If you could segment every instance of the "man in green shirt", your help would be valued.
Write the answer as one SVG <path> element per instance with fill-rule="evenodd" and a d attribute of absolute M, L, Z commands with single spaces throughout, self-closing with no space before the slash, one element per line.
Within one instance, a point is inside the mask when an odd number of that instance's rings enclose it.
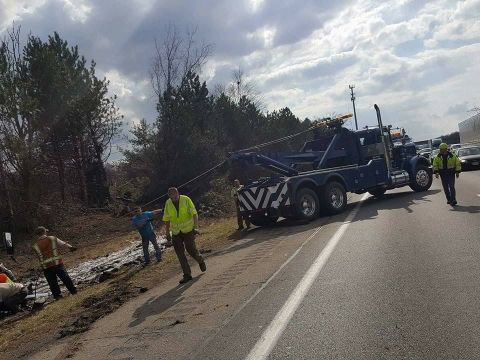
<path fill-rule="evenodd" d="M 172 241 L 177 256 L 183 271 L 183 277 L 180 281 L 180 285 L 192 280 L 191 271 L 188 261 L 185 254 L 185 250 L 198 262 L 202 272 L 206 272 L 206 265 L 204 260 L 196 248 L 195 240 L 195 236 L 198 232 L 198 213 L 191 199 L 185 195 L 180 195 L 178 189 L 173 187 L 168 190 L 169 198 L 165 204 L 163 219 L 166 226 L 166 233 L 167 241 Z"/>

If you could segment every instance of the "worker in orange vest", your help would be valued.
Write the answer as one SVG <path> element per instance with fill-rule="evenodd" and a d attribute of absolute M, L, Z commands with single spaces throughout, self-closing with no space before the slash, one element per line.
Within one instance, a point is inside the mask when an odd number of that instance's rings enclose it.
<path fill-rule="evenodd" d="M 75 247 L 61 240 L 54 236 L 47 236 L 48 229 L 42 226 L 38 226 L 35 233 L 38 237 L 33 247 L 39 259 L 41 265 L 43 269 L 44 275 L 47 281 L 53 296 L 57 300 L 62 297 L 60 288 L 58 283 L 57 276 L 62 281 L 72 295 L 77 293 L 77 290 L 63 264 L 62 258 L 59 253 L 58 248 L 63 248 L 75 251 Z"/>

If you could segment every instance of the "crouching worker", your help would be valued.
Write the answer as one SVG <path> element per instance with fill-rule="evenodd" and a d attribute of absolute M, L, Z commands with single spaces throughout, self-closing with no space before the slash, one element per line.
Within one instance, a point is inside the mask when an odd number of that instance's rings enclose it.
<path fill-rule="evenodd" d="M 0 263 L 0 308 L 14 313 L 18 311 L 18 306 L 23 303 L 28 293 L 27 290 L 23 284 L 15 282 L 16 280 L 12 272 L 5 267 Z"/>
<path fill-rule="evenodd" d="M 138 231 L 141 237 L 144 257 L 144 262 L 147 266 L 150 262 L 149 245 L 151 242 L 154 248 L 157 261 L 158 262 L 162 261 L 161 254 L 161 250 L 158 244 L 154 230 L 151 221 L 153 220 L 153 216 L 161 212 L 160 210 L 147 211 L 143 212 L 141 206 L 135 206 L 135 216 L 133 216 L 132 221 L 133 225 Z"/>
<path fill-rule="evenodd" d="M 69 249 L 71 251 L 76 251 L 75 247 L 61 240 L 54 236 L 47 236 L 48 231 L 45 227 L 41 226 L 36 229 L 35 233 L 38 237 L 33 247 L 39 259 L 41 265 L 43 269 L 44 275 L 47 281 L 53 296 L 57 300 L 62 298 L 61 291 L 58 283 L 57 276 L 61 280 L 68 290 L 72 295 L 77 293 L 76 287 L 66 270 L 59 252 L 59 248 Z"/>
<path fill-rule="evenodd" d="M 165 204 L 165 208 L 163 217 L 166 227 L 166 236 L 168 241 L 172 241 L 177 256 L 183 271 L 183 278 L 179 281 L 181 285 L 192 280 L 191 271 L 188 261 L 185 254 L 185 250 L 197 261 L 202 272 L 206 272 L 206 265 L 204 260 L 196 248 L 195 240 L 195 236 L 198 232 L 198 216 L 197 211 L 191 199 L 185 195 L 180 195 L 177 188 L 169 188 L 168 193 L 169 198 Z M 172 236 L 170 235 L 171 230 Z"/>

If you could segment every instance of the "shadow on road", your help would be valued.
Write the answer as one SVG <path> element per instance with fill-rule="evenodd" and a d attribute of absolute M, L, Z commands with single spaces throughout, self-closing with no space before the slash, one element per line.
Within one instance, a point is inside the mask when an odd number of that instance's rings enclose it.
<path fill-rule="evenodd" d="M 450 209 L 450 211 L 459 212 L 475 213 L 479 213 L 480 211 L 480 206 L 466 206 L 458 205 Z"/>
<path fill-rule="evenodd" d="M 162 295 L 157 297 L 152 297 L 149 299 L 138 308 L 136 310 L 133 315 L 133 320 L 130 322 L 129 327 L 134 327 L 139 325 L 145 321 L 148 317 L 160 314 L 164 312 L 173 306 L 179 303 L 183 300 L 183 293 L 197 281 L 198 281 L 201 275 L 200 276 L 194 277 L 193 280 L 183 285 L 179 285 Z"/>
<path fill-rule="evenodd" d="M 238 243 L 221 251 L 212 254 L 211 256 L 214 257 L 231 253 L 280 237 L 298 234 L 313 229 L 317 227 L 335 223 L 342 223 L 350 212 L 357 204 L 357 202 L 350 202 L 342 214 L 331 216 L 323 216 L 309 223 L 295 221 L 284 219 L 270 227 L 255 227 L 247 232 L 239 232 L 232 235 L 229 239 L 239 242 Z M 388 193 L 379 198 L 370 197 L 364 200 L 361 210 L 353 221 L 358 221 L 377 218 L 379 211 L 384 210 L 404 209 L 409 213 L 414 213 L 412 208 L 416 203 L 423 202 L 432 202 L 426 198 L 442 191 L 438 189 L 421 192 L 408 191 Z M 255 238 L 251 240 L 247 240 L 251 236 Z M 476 212 L 479 209 L 469 209 Z M 461 206 L 458 210 L 461 211 Z"/>
<path fill-rule="evenodd" d="M 264 242 L 274 240 L 278 238 L 279 242 L 281 237 L 300 234 L 324 225 L 336 223 L 342 224 L 345 219 L 357 203 L 353 202 L 348 204 L 346 210 L 342 214 L 331 216 L 322 216 L 310 222 L 300 221 L 295 221 L 286 219 L 282 219 L 274 225 L 269 227 L 255 227 L 247 232 L 244 232 L 243 241 L 238 241 L 238 243 L 218 252 L 214 253 L 210 256 L 214 257 L 232 253 Z M 250 241 L 248 237 L 254 237 Z"/>
<path fill-rule="evenodd" d="M 413 213 L 412 206 L 419 202 L 431 202 L 431 200 L 426 197 L 442 192 L 438 189 L 430 190 L 423 192 L 416 192 L 408 191 L 402 192 L 388 193 L 379 198 L 369 197 L 363 202 L 362 209 L 356 217 L 355 220 L 364 220 L 376 218 L 380 210 L 387 210 L 404 209 L 409 213 Z"/>

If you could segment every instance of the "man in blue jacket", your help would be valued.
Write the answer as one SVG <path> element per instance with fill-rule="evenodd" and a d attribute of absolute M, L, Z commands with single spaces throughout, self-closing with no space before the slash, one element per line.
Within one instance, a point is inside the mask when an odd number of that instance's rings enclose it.
<path fill-rule="evenodd" d="M 150 264 L 149 246 L 151 242 L 155 250 L 157 262 L 161 262 L 161 250 L 157 242 L 156 235 L 153 228 L 151 221 L 153 220 L 153 216 L 161 212 L 161 209 L 151 211 L 147 211 L 143 212 L 141 207 L 137 206 L 134 210 L 136 215 L 132 217 L 132 222 L 135 227 L 139 232 L 141 236 L 144 256 L 145 265 Z"/>

